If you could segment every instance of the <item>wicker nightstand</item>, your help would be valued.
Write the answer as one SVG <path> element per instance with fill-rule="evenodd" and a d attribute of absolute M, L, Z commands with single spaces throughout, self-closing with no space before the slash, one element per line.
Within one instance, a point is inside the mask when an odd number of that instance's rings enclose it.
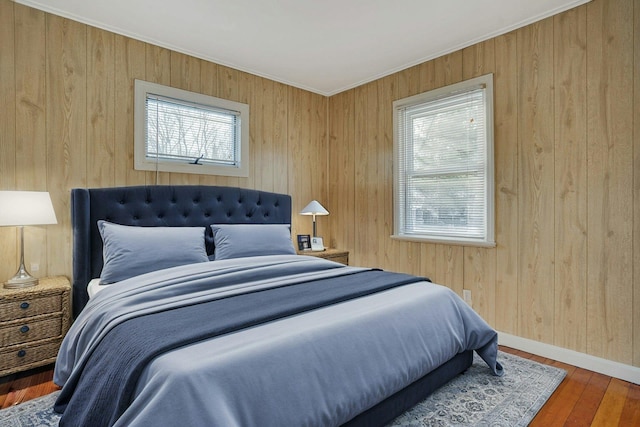
<path fill-rule="evenodd" d="M 0 376 L 6 375 L 55 362 L 62 339 L 70 326 L 70 282 L 65 276 L 41 278 L 38 285 L 32 287 L 20 289 L 7 289 L 0 287 Z"/>
<path fill-rule="evenodd" d="M 327 249 L 323 251 L 298 251 L 297 254 L 302 255 L 313 256 L 322 258 L 341 263 L 347 265 L 349 264 L 349 251 L 337 249 Z"/>

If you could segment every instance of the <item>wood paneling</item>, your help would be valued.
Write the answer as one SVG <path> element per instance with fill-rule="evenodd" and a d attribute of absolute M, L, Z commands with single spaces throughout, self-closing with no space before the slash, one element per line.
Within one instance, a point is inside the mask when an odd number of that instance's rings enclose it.
<path fill-rule="evenodd" d="M 496 328 L 509 333 L 640 367 L 640 179 L 639 57 L 638 48 L 640 5 L 632 0 L 594 0 L 588 4 L 334 96 L 330 98 L 329 183 L 331 204 L 341 212 L 332 217 L 331 237 L 339 245 L 349 245 L 352 264 L 373 265 L 427 276 L 461 293 L 463 289 L 471 289 L 474 308 Z M 494 72 L 496 248 L 487 248 L 394 241 L 390 236 L 393 222 L 391 204 L 393 175 L 387 164 L 393 157 L 384 142 L 392 115 L 391 101 L 490 72 Z M 373 151 L 383 152 L 387 159 L 381 160 Z M 378 215 L 369 212 L 377 205 Z"/>
<path fill-rule="evenodd" d="M 74 21 L 49 15 L 46 20 L 46 59 L 47 63 L 46 74 L 46 146 L 46 166 L 41 172 L 46 180 L 58 221 L 58 225 L 47 230 L 46 250 L 49 275 L 68 273 L 66 266 L 71 264 L 71 252 L 61 249 L 71 247 L 70 220 L 70 201 L 68 189 L 85 185 L 87 181 L 87 128 L 91 117 L 87 108 L 87 27 Z"/>
<path fill-rule="evenodd" d="M 517 31 L 517 59 L 519 71 L 518 82 L 518 132 L 519 156 L 518 161 L 519 259 L 518 264 L 520 282 L 528 285 L 520 287 L 518 297 L 518 331 L 520 335 L 544 342 L 553 343 L 554 285 L 554 149 L 553 126 L 554 111 L 553 98 L 553 48 L 553 19 L 549 18 Z"/>
<path fill-rule="evenodd" d="M 370 210 L 370 201 L 378 202 L 374 192 L 379 188 L 377 162 L 370 160 L 377 149 L 377 141 L 370 139 L 377 130 L 374 120 L 378 116 L 376 111 L 379 106 L 376 99 L 370 97 L 373 92 L 374 83 L 355 88 L 355 131 L 353 144 L 355 148 L 355 196 L 354 200 L 355 230 L 356 235 L 354 261 L 355 265 L 368 266 L 376 265 L 378 253 L 377 237 L 375 232 L 380 215 L 378 209 Z"/>
<path fill-rule="evenodd" d="M 115 166 L 115 186 L 136 185 L 159 183 L 167 183 L 155 178 L 162 174 L 154 174 L 151 182 L 147 181 L 145 172 L 134 170 L 133 165 L 134 112 L 134 79 L 145 79 L 146 63 L 146 56 L 145 43 L 121 36 L 115 35 L 115 42 L 115 142 L 114 158 Z M 155 76 L 158 71 L 153 70 Z"/>
<path fill-rule="evenodd" d="M 0 98 L 8 108 L 3 108 L 0 118 L 0 190 L 9 190 L 16 188 L 16 94 L 15 69 L 16 65 L 15 52 L 14 24 L 15 20 L 13 3 L 7 2 L 0 2 L 0 77 Z M 11 277 L 18 268 L 17 235 L 15 228 L 7 227 L 0 227 L 0 256 L 6 266 L 6 271 L 11 271 L 7 277 Z"/>
<path fill-rule="evenodd" d="M 41 269 L 35 275 L 60 274 L 71 276 L 71 233 L 69 211 L 69 189 L 81 186 L 103 187 L 117 185 L 139 185 L 156 183 L 234 185 L 290 193 L 298 209 L 314 197 L 328 204 L 327 183 L 327 130 L 328 98 L 92 27 L 17 4 L 8 0 L 0 0 L 0 95 L 4 101 L 0 113 L 0 190 L 45 190 L 50 191 L 59 225 L 25 228 L 26 264 L 39 263 Z M 133 167 L 133 91 L 135 79 L 147 80 L 251 104 L 251 176 L 247 178 L 231 178 L 135 171 Z M 0 278 L 12 277 L 17 267 L 17 237 L 16 228 L 0 228 L 0 253 L 7 262 L 0 263 Z M 301 218 L 293 212 L 293 228 L 309 233 L 311 226 L 306 217 Z M 329 239 L 329 218 L 320 218 L 320 228 Z"/>
<path fill-rule="evenodd" d="M 15 69 L 14 80 L 16 94 L 15 103 L 15 184 L 18 189 L 43 191 L 48 190 L 46 171 L 47 160 L 46 137 L 46 88 L 45 83 L 46 65 L 45 14 L 30 8 L 15 5 L 15 17 L 14 40 Z M 28 227 L 24 230 L 25 242 L 25 259 L 37 259 L 42 267 L 43 274 L 47 274 L 46 230 L 41 227 Z M 34 241 L 42 244 L 27 244 Z M 15 271 L 17 264 L 11 267 Z M 28 269 L 30 263 L 25 261 Z"/>
<path fill-rule="evenodd" d="M 518 87 L 518 68 L 516 59 L 517 39 L 515 32 L 495 38 L 494 106 L 494 145 L 495 207 L 496 270 L 495 287 L 496 298 L 495 327 L 501 331 L 517 335 L 517 319 L 518 283 L 518 249 L 519 245 L 518 224 L 518 105 L 517 101 Z"/>
<path fill-rule="evenodd" d="M 354 123 L 355 91 L 349 91 L 329 98 L 329 130 L 330 134 L 329 147 L 329 192 L 330 196 L 327 208 L 331 214 L 331 246 L 348 250 L 353 253 L 355 249 L 355 212 L 354 208 L 355 192 L 355 127 Z"/>
<path fill-rule="evenodd" d="M 587 41 L 587 160 L 588 172 L 587 243 L 588 247 L 587 294 L 588 313 L 587 320 L 587 351 L 591 354 L 632 364 L 633 274 L 632 257 L 633 155 L 632 151 L 633 111 L 633 6 L 634 0 L 617 0 L 613 1 L 595 1 L 587 5 L 587 21 L 589 25 L 589 37 Z"/>
<path fill-rule="evenodd" d="M 555 138 L 555 256 L 555 319 L 562 327 L 554 332 L 554 345 L 586 352 L 586 283 L 587 229 L 586 218 L 587 212 L 586 99 L 586 8 L 578 8 L 554 17 L 554 36 Z"/>
<path fill-rule="evenodd" d="M 640 367 L 640 42 L 640 7 L 635 0 L 599 0 L 328 98 L 132 39 L 73 22 L 4 0 L 0 0 L 0 92 L 6 107 L 0 111 L 0 188 L 5 189 L 47 190 L 51 192 L 60 224 L 26 229 L 27 263 L 40 262 L 40 274 L 70 274 L 71 235 L 68 210 L 68 191 L 73 186 L 135 185 L 149 183 L 199 183 L 242 186 L 292 194 L 294 203 L 293 234 L 311 232 L 310 219 L 296 214 L 309 200 L 318 199 L 332 214 L 318 219 L 319 232 L 331 245 L 349 250 L 351 263 L 425 275 L 459 292 L 471 289 L 475 308 L 498 330 Z M 489 72 L 494 72 L 495 140 L 496 248 L 480 248 L 393 240 L 393 200 L 392 101 Z M 136 78 L 172 85 L 250 104 L 251 172 L 248 178 L 204 177 L 133 170 L 133 83 Z M 14 260 L 17 246 L 15 228 L 0 229 L 0 254 Z M 14 262 L 0 264 L 2 278 L 14 274 Z"/>
<path fill-rule="evenodd" d="M 87 129 L 86 140 L 95 142 L 86 146 L 87 156 L 86 166 L 88 171 L 86 185 L 90 187 L 105 186 L 113 186 L 115 182 L 115 167 L 114 162 L 115 140 L 115 64 L 115 34 L 88 27 L 87 32 L 87 111 L 90 115 L 87 119 Z"/>
<path fill-rule="evenodd" d="M 15 187 L 16 149 L 15 141 L 16 125 L 16 93 L 15 70 L 16 66 L 15 51 L 14 24 L 15 20 L 13 4 L 8 2 L 0 2 L 0 77 L 0 97 L 8 108 L 3 109 L 3 114 L 0 114 L 0 166 L 0 189 L 3 190 Z M 0 240 L 1 252 L 7 245 L 5 240 Z M 0 239 L 4 239 L 5 233 L 1 233 Z"/>
<path fill-rule="evenodd" d="M 634 42 L 634 61 L 633 72 L 634 80 L 633 109 L 634 113 L 633 122 L 633 145 L 634 161 L 633 165 L 634 177 L 633 210 L 634 214 L 633 219 L 633 292 L 633 366 L 640 366 L 640 43 Z M 636 41 L 640 36 L 640 6 L 634 3 L 634 27 L 633 34 Z"/>
<path fill-rule="evenodd" d="M 464 247 L 463 252 L 463 259 L 464 263 L 463 272 L 464 276 L 461 285 L 472 292 L 472 306 L 489 324 L 495 324 L 496 310 L 496 248 Z M 495 73 L 495 40 L 491 39 L 485 42 L 477 44 L 463 50 L 462 71 L 464 81 L 465 80 L 491 73 Z M 457 288 L 453 287 L 458 292 L 462 292 Z"/>
<path fill-rule="evenodd" d="M 299 89 L 288 87 L 288 103 L 290 110 L 287 124 L 288 146 L 288 191 L 292 196 L 292 226 L 293 234 L 312 234 L 312 228 L 311 219 L 307 216 L 301 216 L 297 214 L 311 201 L 315 199 L 324 206 L 328 205 L 328 195 L 326 190 L 327 178 L 326 107 L 327 99 Z M 327 233 L 329 228 L 328 224 L 329 218 L 325 216 L 316 217 L 318 236 L 329 238 Z"/>

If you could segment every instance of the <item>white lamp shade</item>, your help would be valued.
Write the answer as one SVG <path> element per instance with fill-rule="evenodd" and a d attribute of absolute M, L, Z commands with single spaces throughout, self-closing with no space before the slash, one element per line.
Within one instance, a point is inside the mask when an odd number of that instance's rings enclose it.
<path fill-rule="evenodd" d="M 0 226 L 15 226 L 36 225 L 57 224 L 57 220 L 50 196 L 48 192 L 26 191 L 0 191 Z"/>
<path fill-rule="evenodd" d="M 300 213 L 302 215 L 329 215 L 329 213 L 320 203 L 315 200 L 314 200 L 308 204 Z"/>

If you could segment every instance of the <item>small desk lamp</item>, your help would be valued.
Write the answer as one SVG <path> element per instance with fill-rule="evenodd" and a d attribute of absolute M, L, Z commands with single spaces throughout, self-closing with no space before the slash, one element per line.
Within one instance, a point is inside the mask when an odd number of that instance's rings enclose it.
<path fill-rule="evenodd" d="M 329 213 L 320 203 L 314 200 L 308 204 L 300 213 L 302 215 L 313 215 L 313 237 L 317 237 L 316 228 L 316 215 L 329 215 Z"/>
<path fill-rule="evenodd" d="M 0 226 L 17 226 L 20 230 L 20 243 L 21 247 L 20 258 L 20 265 L 14 277 L 8 280 L 4 286 L 7 288 L 20 288 L 33 286 L 38 284 L 38 279 L 30 275 L 26 269 L 24 263 L 24 245 L 23 226 L 28 225 L 36 225 L 57 224 L 57 221 L 49 193 L 47 192 L 25 191 L 0 191 Z"/>

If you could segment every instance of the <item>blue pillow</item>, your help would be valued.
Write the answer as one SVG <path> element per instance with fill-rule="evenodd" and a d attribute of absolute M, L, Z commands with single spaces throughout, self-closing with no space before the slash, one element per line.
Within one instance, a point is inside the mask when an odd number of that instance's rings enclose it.
<path fill-rule="evenodd" d="M 103 256 L 104 264 L 100 278 L 100 284 L 109 284 L 121 281 L 131 277 L 157 270 L 181 265 L 208 261 L 205 247 L 204 234 L 205 227 L 140 227 L 119 225 L 100 220 L 97 225 L 103 240 Z"/>
<path fill-rule="evenodd" d="M 211 226 L 214 236 L 214 256 L 215 260 L 254 256 L 296 254 L 291 238 L 290 230 L 290 226 L 286 224 L 215 224 Z"/>

